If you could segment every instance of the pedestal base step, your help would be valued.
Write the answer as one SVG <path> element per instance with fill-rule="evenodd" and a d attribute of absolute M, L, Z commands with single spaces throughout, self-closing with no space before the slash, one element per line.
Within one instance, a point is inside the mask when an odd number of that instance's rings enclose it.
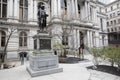
<path fill-rule="evenodd" d="M 56 68 L 44 70 L 38 71 L 34 71 L 29 67 L 27 67 L 27 70 L 32 77 L 35 77 L 45 75 L 56 73 L 61 72 L 63 72 L 63 68 Z"/>

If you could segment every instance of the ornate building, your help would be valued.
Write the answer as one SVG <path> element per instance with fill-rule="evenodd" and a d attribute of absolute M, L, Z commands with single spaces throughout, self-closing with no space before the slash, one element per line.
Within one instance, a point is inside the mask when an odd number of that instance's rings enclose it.
<path fill-rule="evenodd" d="M 107 20 L 107 24 L 108 36 L 108 40 L 109 44 L 116 45 L 120 45 L 120 1 L 118 0 L 115 1 L 111 3 L 106 6 L 106 12 L 108 17 Z"/>
<path fill-rule="evenodd" d="M 88 48 L 95 47 L 100 47 L 107 46 L 107 34 L 106 24 L 105 5 L 101 3 L 96 0 L 0 0 L 0 50 L 2 51 L 4 48 L 9 35 L 12 30 L 14 32 L 10 38 L 7 49 L 7 58 L 16 58 L 20 55 L 17 55 L 22 52 L 29 53 L 29 54 L 32 53 L 34 44 L 33 42 L 33 38 L 32 38 L 37 32 L 39 28 L 38 27 L 38 18 L 37 14 L 38 10 L 38 6 L 41 4 L 45 6 L 46 13 L 49 15 L 47 19 L 47 30 L 50 35 L 52 35 L 52 48 L 55 43 L 60 43 L 67 46 L 67 48 L 72 49 L 77 49 L 79 48 L 81 43 L 84 43 L 86 47 L 90 47 Z"/>

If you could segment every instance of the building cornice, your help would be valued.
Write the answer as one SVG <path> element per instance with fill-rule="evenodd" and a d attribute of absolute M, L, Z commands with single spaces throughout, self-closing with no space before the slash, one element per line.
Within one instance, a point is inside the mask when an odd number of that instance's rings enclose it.
<path fill-rule="evenodd" d="M 116 0 L 106 5 L 106 7 L 107 7 L 114 4 L 119 2 L 119 0 Z"/>
<path fill-rule="evenodd" d="M 66 21 L 68 20 L 64 21 L 58 21 L 52 20 L 54 21 L 50 21 L 49 25 L 56 24 L 66 25 L 71 26 L 83 26 L 84 27 L 85 26 L 91 28 L 93 27 L 93 24 L 86 21 L 80 21 L 76 20 Z"/>
<path fill-rule="evenodd" d="M 13 26 L 25 26 L 34 27 L 38 27 L 38 25 L 36 25 L 25 23 L 17 23 L 4 21 L 0 21 L 0 25 L 4 25 Z"/>

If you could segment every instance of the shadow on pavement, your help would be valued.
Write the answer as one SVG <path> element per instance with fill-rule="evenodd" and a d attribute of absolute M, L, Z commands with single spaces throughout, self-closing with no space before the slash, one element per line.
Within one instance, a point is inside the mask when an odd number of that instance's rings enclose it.
<path fill-rule="evenodd" d="M 117 69 L 117 67 L 115 67 L 104 65 L 98 65 L 96 69 L 93 70 L 95 70 L 108 73 L 115 75 L 120 76 L 120 70 Z M 88 69 L 93 69 L 93 66 L 89 66 L 89 67 L 86 68 Z"/>
<path fill-rule="evenodd" d="M 83 61 L 89 61 L 86 59 L 82 59 L 75 57 L 66 57 L 68 58 L 63 58 L 59 59 L 60 64 L 61 63 L 65 63 L 72 64 L 77 63 Z"/>

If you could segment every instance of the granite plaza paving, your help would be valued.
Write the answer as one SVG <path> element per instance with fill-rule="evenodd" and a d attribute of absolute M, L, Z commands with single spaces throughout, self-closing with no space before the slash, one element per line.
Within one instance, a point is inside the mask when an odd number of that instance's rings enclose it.
<path fill-rule="evenodd" d="M 93 66 L 92 60 L 92 56 L 90 55 L 85 55 L 85 59 L 89 59 L 85 61 L 80 61 L 79 63 L 69 64 L 64 63 L 63 65 L 63 63 L 61 64 L 60 62 L 59 66 L 63 68 L 63 72 L 52 74 L 41 76 L 35 77 L 31 77 L 27 71 L 26 69 L 26 65 L 27 67 L 29 62 L 27 60 L 24 65 L 21 65 L 21 64 L 19 61 L 11 63 L 14 64 L 16 64 L 17 67 L 12 68 L 8 69 L 0 70 L 0 80 L 120 80 L 120 76 L 113 75 L 111 74 L 99 71 L 88 69 L 85 67 L 92 66 Z"/>

